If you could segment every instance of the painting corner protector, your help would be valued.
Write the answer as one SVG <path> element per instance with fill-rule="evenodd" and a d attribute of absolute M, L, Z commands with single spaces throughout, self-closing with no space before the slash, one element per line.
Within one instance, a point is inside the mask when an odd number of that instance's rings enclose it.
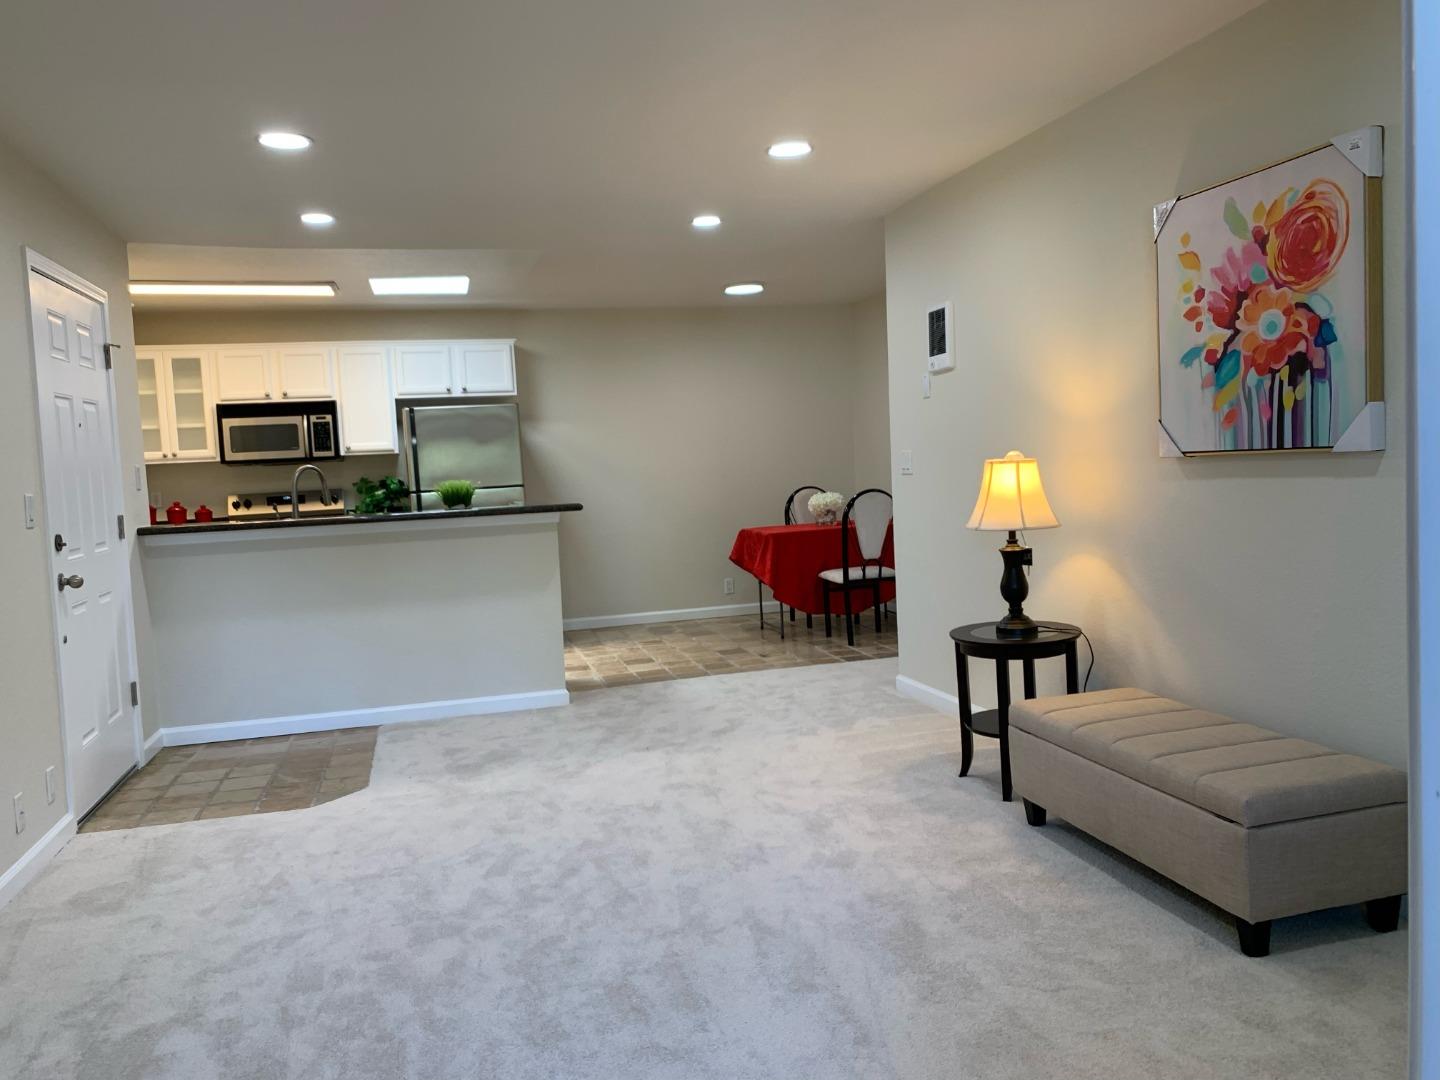
<path fill-rule="evenodd" d="M 1371 125 L 1335 137 L 1330 142 L 1366 177 L 1383 177 L 1383 128 L 1378 125 Z"/>

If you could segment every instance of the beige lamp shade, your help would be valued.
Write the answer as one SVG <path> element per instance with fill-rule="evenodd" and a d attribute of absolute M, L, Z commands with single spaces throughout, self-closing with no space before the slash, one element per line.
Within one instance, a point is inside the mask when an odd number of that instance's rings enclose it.
<path fill-rule="evenodd" d="M 985 460 L 979 494 L 967 527 L 971 529 L 994 531 L 1013 531 L 1059 527 L 1059 523 L 1048 502 L 1042 484 L 1036 459 L 1025 457 L 1020 451 L 1012 450 L 1002 458 Z"/>

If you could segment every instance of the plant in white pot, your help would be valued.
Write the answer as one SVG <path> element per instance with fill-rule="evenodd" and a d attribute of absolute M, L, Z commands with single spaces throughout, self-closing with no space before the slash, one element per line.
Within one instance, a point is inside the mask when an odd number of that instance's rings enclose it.
<path fill-rule="evenodd" d="M 839 519 L 845 505 L 845 498 L 841 493 L 830 491 L 816 493 L 811 496 L 807 503 L 808 507 L 816 522 L 820 524 L 835 524 Z"/>
<path fill-rule="evenodd" d="M 465 509 L 469 507 L 475 491 L 474 485 L 468 481 L 460 480 L 447 480 L 437 484 L 435 490 L 447 510 Z"/>

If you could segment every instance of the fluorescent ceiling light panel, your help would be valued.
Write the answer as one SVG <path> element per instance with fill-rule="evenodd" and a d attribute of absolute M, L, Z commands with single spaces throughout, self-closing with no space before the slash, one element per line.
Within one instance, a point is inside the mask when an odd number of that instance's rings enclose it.
<path fill-rule="evenodd" d="M 779 141 L 769 146 L 767 152 L 772 158 L 783 159 L 793 159 L 808 156 L 812 151 L 812 146 L 808 141 L 801 139 Z"/>
<path fill-rule="evenodd" d="M 469 293 L 470 281 L 468 275 L 450 275 L 446 276 L 377 277 L 368 278 L 373 295 L 378 296 L 419 296 L 464 295 Z"/>
<path fill-rule="evenodd" d="M 302 223 L 308 226 L 320 228 L 329 226 L 334 224 L 336 219 L 333 215 L 323 211 L 309 211 L 301 214 L 300 219 Z"/>
<path fill-rule="evenodd" d="M 259 143 L 269 149 L 281 151 L 298 151 L 307 149 L 313 144 L 313 140 L 308 136 L 294 132 L 278 131 L 267 131 L 259 134 L 257 138 Z"/>
<path fill-rule="evenodd" d="M 764 285 L 758 282 L 746 282 L 727 285 L 724 290 L 726 295 L 735 296 L 748 296 L 764 292 Z"/>
<path fill-rule="evenodd" d="M 702 214 L 692 218 L 692 226 L 697 229 L 707 230 L 716 228 L 721 225 L 721 219 L 718 215 L 712 214 Z"/>
<path fill-rule="evenodd" d="M 136 281 L 129 284 L 130 294 L 138 296 L 273 297 L 334 297 L 339 292 L 334 282 L 286 283 L 243 282 L 178 282 Z"/>

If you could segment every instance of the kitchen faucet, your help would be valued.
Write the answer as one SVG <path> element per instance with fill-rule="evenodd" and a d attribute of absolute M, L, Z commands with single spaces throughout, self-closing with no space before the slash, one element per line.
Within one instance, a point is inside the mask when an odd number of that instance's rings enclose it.
<path fill-rule="evenodd" d="M 322 506 L 329 506 L 330 502 L 327 481 L 323 472 L 316 464 L 307 462 L 297 468 L 292 480 L 291 503 L 291 516 L 296 519 L 300 518 L 299 485 L 301 475 L 307 470 L 313 470 L 320 479 L 320 501 Z"/>

